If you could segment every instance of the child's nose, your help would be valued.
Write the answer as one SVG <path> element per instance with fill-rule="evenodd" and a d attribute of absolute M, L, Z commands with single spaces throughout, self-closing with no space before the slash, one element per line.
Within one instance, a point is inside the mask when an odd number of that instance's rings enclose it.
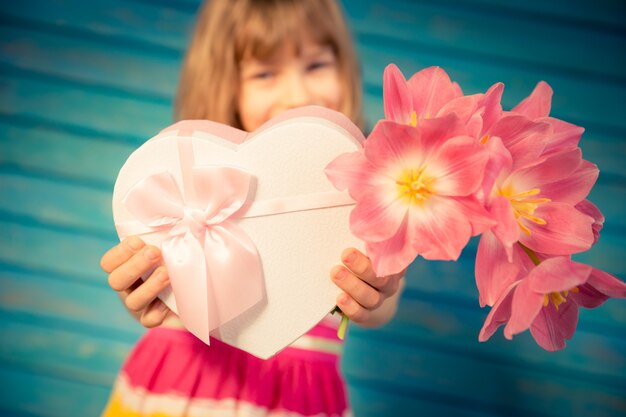
<path fill-rule="evenodd" d="M 305 74 L 301 73 L 298 71 L 294 71 L 289 75 L 285 86 L 284 97 L 285 105 L 288 109 L 313 104 L 313 95 L 311 89 L 311 87 L 307 81 Z"/>

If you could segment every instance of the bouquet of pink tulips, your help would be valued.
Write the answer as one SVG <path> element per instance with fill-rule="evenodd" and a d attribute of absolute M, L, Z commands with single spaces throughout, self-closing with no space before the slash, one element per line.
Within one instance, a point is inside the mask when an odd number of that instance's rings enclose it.
<path fill-rule="evenodd" d="M 480 305 L 492 307 L 479 336 L 479 341 L 486 341 L 503 324 L 506 338 L 529 329 L 537 344 L 549 351 L 561 350 L 573 335 L 578 321 L 578 307 L 595 308 L 611 297 L 626 297 L 626 284 L 608 273 L 572 260 L 570 255 L 588 250 L 597 242 L 604 219 L 599 209 L 586 199 L 598 176 L 597 166 L 583 159 L 578 143 L 585 129 L 550 116 L 552 90 L 546 82 L 540 82 L 532 93 L 510 111 L 503 111 L 501 104 L 503 83 L 494 84 L 485 94 L 465 95 L 441 68 L 431 67 L 416 73 L 407 81 L 395 65 L 389 65 L 384 72 L 384 101 L 385 119 L 377 123 L 360 151 L 341 155 L 327 166 L 326 173 L 337 189 L 346 189 L 357 203 L 351 214 L 350 224 L 353 234 L 365 242 L 367 252 L 379 276 L 402 272 L 418 255 L 431 260 L 456 260 L 471 237 L 480 235 L 476 259 L 475 273 Z"/>

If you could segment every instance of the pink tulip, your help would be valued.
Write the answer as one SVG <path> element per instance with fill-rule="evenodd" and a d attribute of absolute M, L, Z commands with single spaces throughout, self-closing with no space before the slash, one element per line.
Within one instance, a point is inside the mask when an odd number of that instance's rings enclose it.
<path fill-rule="evenodd" d="M 504 334 L 507 339 L 530 328 L 532 336 L 541 347 L 549 351 L 559 350 L 565 348 L 565 341 L 571 339 L 577 326 L 579 306 L 593 308 L 600 305 L 610 297 L 626 298 L 626 284 L 618 279 L 607 273 L 587 265 L 572 261 L 568 256 L 549 257 L 516 245 L 514 258 L 518 268 L 518 279 L 512 282 L 496 301 L 485 322 L 479 336 L 479 341 L 487 341 L 499 326 L 506 324 Z"/>
<path fill-rule="evenodd" d="M 575 125 L 553 117 L 549 117 L 553 92 L 552 89 L 546 82 L 540 81 L 530 95 L 523 100 L 511 110 L 511 113 L 522 115 L 535 122 L 547 123 L 551 125 L 553 129 L 553 133 L 550 141 L 546 146 L 544 150 L 544 154 L 550 154 L 556 152 L 576 148 L 585 128 Z"/>
<path fill-rule="evenodd" d="M 407 81 L 397 66 L 390 64 L 385 69 L 383 79 L 383 98 L 385 115 L 386 119 L 397 123 L 415 126 L 423 120 L 442 117 L 454 113 L 466 127 L 468 135 L 477 138 L 481 138 L 486 130 L 492 126 L 501 116 L 502 112 L 500 101 L 503 89 L 503 84 L 499 83 L 491 87 L 487 93 L 464 96 L 457 83 L 452 82 L 446 72 L 438 67 L 432 67 L 426 68 L 416 73 Z"/>
<path fill-rule="evenodd" d="M 483 234 L 478 246 L 475 273 L 480 305 L 493 305 L 496 300 L 515 278 L 515 266 L 509 265 L 513 260 L 513 249 L 517 242 L 535 251 L 552 255 L 568 255 L 589 249 L 596 241 L 603 220 L 601 213 L 590 203 L 584 201 L 596 180 L 598 173 L 597 167 L 583 160 L 579 148 L 554 154 L 541 159 L 539 163 L 514 170 L 509 152 L 496 137 L 486 148 L 491 155 L 485 172 L 484 193 L 489 193 L 485 200 L 485 206 L 497 224 L 492 230 Z M 507 255 L 504 259 L 502 253 Z"/>
<path fill-rule="evenodd" d="M 357 203 L 350 216 L 350 227 L 354 235 L 365 241 L 368 254 L 378 275 L 388 275 L 400 272 L 420 254 L 427 259 L 447 260 L 456 259 L 470 238 L 493 226 L 493 222 L 473 194 L 481 185 L 488 154 L 477 140 L 467 135 L 465 127 L 453 113 L 445 117 L 424 120 L 415 127 L 388 121 L 379 121 L 365 143 L 363 152 L 342 154 L 327 166 L 326 174 L 337 188 L 347 190 Z"/>
<path fill-rule="evenodd" d="M 458 84 L 452 82 L 444 70 L 438 67 L 430 67 L 418 72 L 407 82 L 397 65 L 391 64 L 385 68 L 383 76 L 383 102 L 386 119 L 402 124 L 409 124 L 416 127 L 418 121 L 437 117 L 440 109 L 454 98 L 464 96 Z"/>
<path fill-rule="evenodd" d="M 582 159 L 579 147 L 542 156 L 535 148 L 543 141 L 542 134 L 549 135 L 549 130 L 531 135 L 500 132 L 500 137 L 491 138 L 486 145 L 490 157 L 485 174 L 483 189 L 485 206 L 499 223 L 493 231 L 509 251 L 513 244 L 518 241 L 534 250 L 555 255 L 563 255 L 583 251 L 589 248 L 593 242 L 593 232 L 589 226 L 594 222 L 593 218 L 578 210 L 575 206 L 586 198 L 598 177 L 598 167 Z M 516 137 L 525 137 L 519 141 L 507 143 L 499 140 L 501 136 Z M 521 164 L 516 164 L 512 156 L 526 160 Z M 532 155 L 535 160 L 534 165 L 526 154 Z M 533 125 L 526 125 L 526 129 L 534 129 Z M 512 116 L 505 116 L 499 123 Z"/>
<path fill-rule="evenodd" d="M 594 222 L 592 225 L 592 229 L 594 237 L 593 245 L 597 242 L 599 238 L 599 234 L 603 227 L 603 224 L 605 219 L 603 215 L 600 211 L 597 206 L 596 206 L 588 200 L 583 200 L 574 207 L 579 210 L 579 211 L 593 218 Z"/>

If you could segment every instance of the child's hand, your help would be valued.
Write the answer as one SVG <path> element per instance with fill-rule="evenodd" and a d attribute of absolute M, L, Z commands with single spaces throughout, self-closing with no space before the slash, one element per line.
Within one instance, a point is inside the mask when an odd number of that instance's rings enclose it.
<path fill-rule="evenodd" d="M 141 239 L 135 236 L 131 236 L 105 253 L 101 259 L 101 266 L 104 271 L 109 273 L 108 282 L 111 288 L 117 292 L 125 305 L 144 327 L 154 327 L 160 325 L 167 317 L 176 315 L 156 296 L 169 285 L 169 277 L 166 269 L 161 263 L 161 252 L 157 247 L 145 244 Z M 139 278 L 152 269 L 154 270 L 145 282 Z"/>
<path fill-rule="evenodd" d="M 400 293 L 403 286 L 403 273 L 384 277 L 377 277 L 374 273 L 370 259 L 356 249 L 350 248 L 343 251 L 341 258 L 344 265 L 337 265 L 331 271 L 331 280 L 345 292 L 337 296 L 337 305 L 349 319 L 358 324 L 367 327 L 381 326 L 389 321 L 395 314 Z"/>

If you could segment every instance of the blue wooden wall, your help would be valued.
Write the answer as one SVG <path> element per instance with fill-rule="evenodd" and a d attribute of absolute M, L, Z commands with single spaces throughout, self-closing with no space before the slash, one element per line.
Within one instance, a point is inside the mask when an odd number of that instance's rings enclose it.
<path fill-rule="evenodd" d="M 143 329 L 126 314 L 98 266 L 101 254 L 116 241 L 110 210 L 111 191 L 118 170 L 131 151 L 171 121 L 171 103 L 181 59 L 199 1 L 27 0 L 0 7 L 0 416 L 96 416 L 103 405 L 118 367 Z M 554 87 L 553 115 L 588 128 L 581 143 L 585 157 L 601 166 L 601 175 L 591 197 L 608 218 L 600 241 L 592 251 L 576 257 L 625 279 L 626 183 L 622 170 L 626 156 L 626 6 L 622 0 L 570 1 L 525 0 L 521 5 L 494 0 L 378 1 L 343 0 L 363 62 L 367 114 L 371 123 L 382 115 L 382 68 L 393 61 L 408 75 L 431 64 L 443 67 L 469 93 L 482 92 L 497 80 L 505 83 L 504 105 L 508 109 L 529 93 L 540 79 Z M 350 329 L 344 364 L 357 416 L 405 415 L 504 416 L 626 416 L 626 303 L 612 299 L 599 309 L 582 311 L 578 331 L 564 352 L 544 353 L 526 333 L 509 342 L 498 333 L 488 343 L 478 343 L 477 336 L 487 311 L 479 308 L 473 278 L 474 243 L 457 263 L 416 261 L 410 268 L 398 316 L 381 330 Z"/>

